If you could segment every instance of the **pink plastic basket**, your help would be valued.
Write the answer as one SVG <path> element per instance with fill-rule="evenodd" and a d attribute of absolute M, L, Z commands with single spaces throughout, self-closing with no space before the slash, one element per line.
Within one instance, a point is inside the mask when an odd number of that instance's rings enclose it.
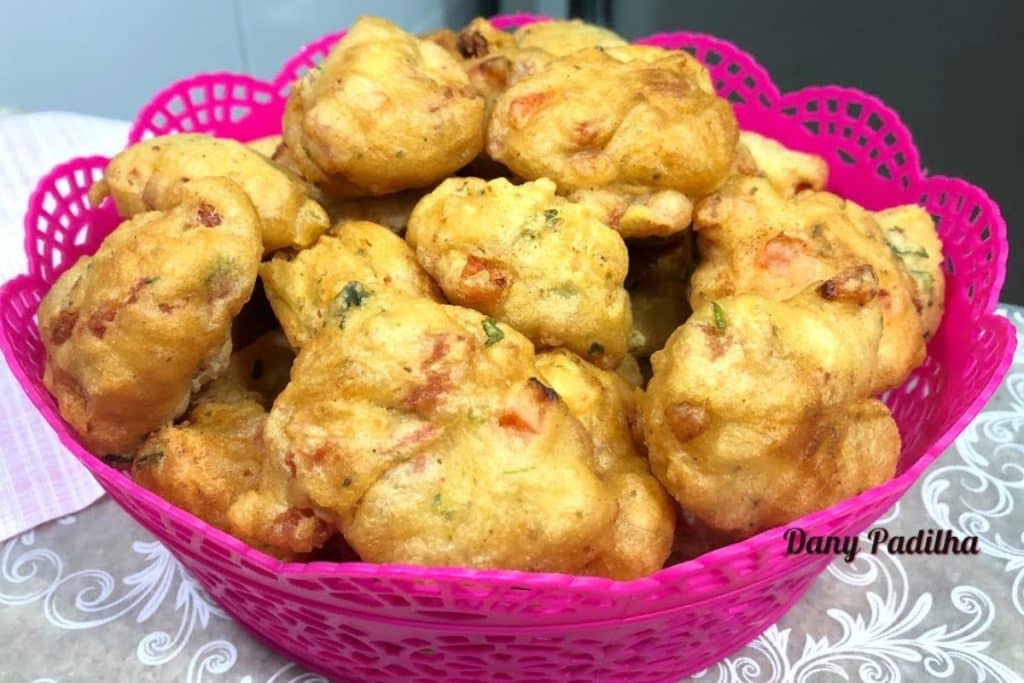
<path fill-rule="evenodd" d="M 30 200 L 24 224 L 29 271 L 0 288 L 0 345 L 22 387 L 65 444 L 127 512 L 163 541 L 223 608 L 268 643 L 311 668 L 341 680 L 477 681 L 484 680 L 573 681 L 618 680 L 666 682 L 702 669 L 746 644 L 793 606 L 829 559 L 785 556 L 781 528 L 632 582 L 563 575 L 355 563 L 282 564 L 174 507 L 88 453 L 60 417 L 41 380 L 44 357 L 34 318 L 40 299 L 54 279 L 80 255 L 92 253 L 119 221 L 111 203 L 91 210 L 84 199 L 88 185 L 102 174 L 107 158 L 73 158 L 44 177 Z M 874 209 L 916 201 L 936 216 L 948 258 L 947 314 L 923 364 L 904 385 L 886 395 L 905 439 L 898 477 L 886 484 L 796 522 L 812 534 L 858 534 L 890 507 L 980 410 L 1007 371 L 1016 340 L 1009 322 L 992 314 L 1004 279 L 1008 248 L 1005 227 L 998 208 L 983 191 L 961 180 L 923 175 L 911 136 L 896 114 L 877 99 L 853 89 L 827 86 L 781 95 L 763 68 L 750 56 L 727 42 L 703 35 L 677 33 L 652 36 L 640 42 L 691 50 L 709 66 L 720 94 L 734 102 L 742 127 L 775 137 L 792 147 L 822 155 L 831 167 L 831 189 Z M 239 74 L 206 74 L 180 81 L 157 95 L 140 113 L 129 140 L 176 131 L 201 131 L 247 140 L 278 132 L 288 84 L 319 60 L 342 34 L 331 34 L 302 49 L 269 84 Z M 519 15 L 496 20 L 507 27 L 539 19 Z"/>

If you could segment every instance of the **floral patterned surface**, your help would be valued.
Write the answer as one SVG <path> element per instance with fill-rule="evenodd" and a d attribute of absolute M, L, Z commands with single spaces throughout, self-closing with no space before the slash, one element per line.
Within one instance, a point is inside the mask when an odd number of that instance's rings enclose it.
<path fill-rule="evenodd" d="M 1023 681 L 1024 651 L 1019 644 L 1024 607 L 1024 350 L 1018 348 L 1010 373 L 988 406 L 897 506 L 878 522 L 893 534 L 912 534 L 923 528 L 950 529 L 958 536 L 978 535 L 982 552 L 979 556 L 921 556 L 860 553 L 851 564 L 838 558 L 792 611 L 743 650 L 697 676 L 699 681 L 913 681 L 948 680 Z M 6 541 L 0 548 L 0 681 L 62 682 L 103 680 L 268 683 L 312 683 L 320 680 L 258 643 L 211 602 L 172 556 L 106 498 L 89 509 Z M 1024 341 L 1024 309 L 1009 307 L 1001 312 L 1013 321 Z"/>

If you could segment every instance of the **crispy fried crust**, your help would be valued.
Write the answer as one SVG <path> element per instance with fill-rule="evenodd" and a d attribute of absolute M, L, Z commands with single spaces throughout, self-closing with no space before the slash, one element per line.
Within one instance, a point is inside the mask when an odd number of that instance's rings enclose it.
<path fill-rule="evenodd" d="M 736 539 L 792 520 L 869 489 L 893 477 L 900 450 L 899 432 L 885 405 L 869 397 L 875 356 L 882 331 L 882 316 L 869 302 L 878 290 L 877 280 L 869 267 L 850 270 L 783 303 L 755 295 L 728 296 L 700 307 L 653 359 L 654 375 L 640 404 L 652 470 L 683 507 L 714 532 Z"/>
<path fill-rule="evenodd" d="M 43 381 L 58 401 L 61 413 L 92 451 L 99 454 L 130 454 L 147 434 L 185 411 L 192 391 L 224 370 L 230 348 L 230 323 L 252 292 L 260 254 L 259 221 L 250 199 L 233 181 L 217 178 L 190 182 L 181 189 L 180 203 L 168 211 L 142 213 L 111 232 L 93 257 L 84 257 L 60 278 L 39 307 L 39 328 L 48 357 Z"/>
<path fill-rule="evenodd" d="M 149 210 L 165 210 L 177 204 L 181 187 L 189 181 L 207 177 L 225 177 L 237 183 L 249 196 L 259 215 L 264 250 L 268 252 L 284 247 L 304 247 L 313 243 L 330 226 L 326 211 L 308 195 L 311 190 L 300 178 L 242 143 L 203 135 L 181 134 L 152 138 L 135 144 L 113 158 L 104 173 L 104 181 L 93 188 L 89 196 L 95 205 L 108 191 L 122 216 L 129 217 Z"/>
<path fill-rule="evenodd" d="M 305 345 L 321 327 L 330 309 L 344 306 L 349 295 L 346 287 L 350 282 L 358 281 L 373 289 L 388 289 L 414 296 L 421 296 L 440 301 L 442 297 L 439 288 L 416 260 L 409 246 L 385 227 L 365 221 L 353 221 L 341 225 L 335 234 L 322 237 L 314 247 L 292 254 L 280 254 L 260 265 L 260 274 L 268 299 L 291 345 L 297 350 Z"/>
<path fill-rule="evenodd" d="M 483 142 L 484 100 L 472 87 L 458 61 L 435 42 L 420 40 L 383 19 L 369 17 L 358 20 L 324 60 L 296 83 L 288 100 L 284 117 L 284 138 L 291 155 L 304 176 L 338 198 L 388 194 L 407 189 L 432 185 L 464 166 L 480 152 Z"/>
<path fill-rule="evenodd" d="M 825 192 L 804 191 L 789 199 L 783 197 L 767 179 L 736 176 L 698 205 L 694 219 L 701 259 L 691 281 L 691 304 L 695 310 L 715 299 L 735 294 L 754 294 L 786 300 L 812 283 L 825 280 L 848 268 L 869 264 L 878 276 L 880 287 L 876 302 L 884 315 L 885 327 L 878 356 L 872 393 L 879 393 L 902 382 L 924 359 L 924 336 L 917 287 L 901 261 L 890 249 L 878 224 L 870 214 L 852 202 Z"/>
<path fill-rule="evenodd" d="M 622 238 L 583 207 L 555 195 L 555 185 L 545 179 L 515 186 L 504 179 L 453 178 L 446 181 L 419 203 L 410 218 L 407 239 L 422 266 L 434 277 L 450 302 L 476 309 L 508 323 L 543 347 L 565 346 L 605 368 L 616 368 L 626 352 L 631 323 L 628 295 L 623 287 L 629 260 Z"/>
<path fill-rule="evenodd" d="M 283 470 L 276 470 L 264 447 L 263 432 L 267 416 L 260 395 L 247 390 L 229 375 L 212 383 L 208 390 L 200 395 L 182 423 L 166 426 L 150 436 L 140 449 L 131 471 L 134 480 L 182 509 L 268 553 L 285 560 L 298 559 L 322 546 L 336 531 L 331 520 L 317 515 L 308 502 L 296 489 L 290 476 Z"/>
<path fill-rule="evenodd" d="M 292 381 L 276 401 L 267 424 L 266 437 L 276 459 L 295 472 L 296 479 L 316 505 L 335 513 L 347 540 L 365 561 L 579 572 L 604 551 L 617 509 L 614 495 L 594 471 L 594 452 L 588 434 L 556 394 L 538 380 L 532 344 L 515 330 L 471 310 L 361 287 L 361 297 L 329 320 L 321 332 L 304 347 L 293 368 Z"/>
<path fill-rule="evenodd" d="M 490 155 L 526 179 L 549 177 L 564 191 L 616 185 L 679 191 L 691 198 L 699 198 L 719 187 L 729 170 L 739 134 L 730 104 L 715 95 L 705 68 L 687 53 L 648 46 L 628 46 L 608 49 L 587 49 L 568 55 L 518 80 L 498 100 L 488 126 L 487 149 Z"/>
<path fill-rule="evenodd" d="M 586 573 L 626 580 L 648 575 L 661 568 L 670 553 L 675 523 L 675 513 L 669 496 L 650 472 L 640 436 L 633 430 L 637 418 L 634 392 L 623 379 L 614 373 L 598 368 L 565 349 L 539 353 L 536 363 L 542 380 L 553 388 L 588 431 L 594 444 L 595 471 L 614 492 L 618 505 L 618 513 L 612 529 L 613 544 L 586 568 Z"/>

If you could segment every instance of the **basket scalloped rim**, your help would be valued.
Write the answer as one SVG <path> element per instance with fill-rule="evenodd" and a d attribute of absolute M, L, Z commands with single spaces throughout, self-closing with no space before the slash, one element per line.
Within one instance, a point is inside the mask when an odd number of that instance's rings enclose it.
<path fill-rule="evenodd" d="M 60 439 L 95 476 L 127 489 L 146 506 L 187 522 L 195 531 L 232 550 L 264 570 L 299 577 L 311 574 L 360 577 L 387 577 L 427 581 L 514 585 L 520 587 L 557 585 L 591 594 L 611 594 L 619 597 L 640 596 L 661 585 L 675 583 L 684 577 L 706 571 L 709 565 L 720 565 L 735 557 L 779 544 L 782 528 L 769 529 L 746 540 L 663 569 L 647 577 L 629 581 L 615 581 L 607 578 L 503 570 L 348 562 L 284 563 L 268 556 L 174 506 L 153 493 L 134 484 L 126 475 L 113 470 L 78 444 L 67 425 L 53 416 L 45 402 L 8 347 L 4 339 L 3 351 L 20 385 L 57 433 Z M 1009 321 L 992 314 L 1006 270 L 1006 251 L 994 263 L 995 281 L 986 304 L 987 316 L 978 321 L 995 333 L 1009 336 L 1007 351 L 989 381 L 953 424 L 904 473 L 876 488 L 795 521 L 809 528 L 844 511 L 859 508 L 864 500 L 901 495 L 972 420 L 999 384 L 1011 364 L 1015 336 Z M 779 93 L 766 71 L 753 58 L 725 41 L 701 34 L 669 33 L 652 35 L 636 42 L 650 42 L 683 35 L 711 46 L 718 45 L 747 56 L 774 100 L 769 104 L 776 109 L 787 100 L 811 93 L 832 91 L 850 93 L 856 98 L 875 103 L 892 117 L 892 124 L 905 138 L 908 164 L 917 175 L 912 180 L 925 181 L 910 133 L 895 113 L 874 97 L 851 88 L 816 86 L 785 94 Z M 301 53 L 285 64 L 280 73 L 269 82 L 250 80 L 275 91 L 285 86 L 305 53 L 335 42 L 343 33 L 330 34 L 304 47 Z M 105 156 L 66 161 L 44 176 L 30 199 L 30 206 L 38 206 L 45 183 L 78 161 L 87 159 L 105 164 Z M 4 284 L 0 294 L 4 298 L 10 297 L 29 276 L 23 274 Z M 531 15 L 516 15 L 499 22 L 503 28 L 546 18 Z M 140 113 L 129 136 L 133 142 L 143 136 L 142 124 L 150 102 Z M 25 251 L 31 264 L 36 258 L 31 249 L 27 216 Z M 199 74 L 185 81 L 229 75 L 236 79 L 240 74 Z M 1005 241 L 1005 225 L 996 213 L 996 230 L 1002 229 Z M 928 175 L 927 180 L 964 181 Z M 684 601 L 664 612 L 687 606 Z M 740 580 L 730 590 L 748 585 Z M 123 477 L 123 482 L 113 482 L 112 477 Z"/>

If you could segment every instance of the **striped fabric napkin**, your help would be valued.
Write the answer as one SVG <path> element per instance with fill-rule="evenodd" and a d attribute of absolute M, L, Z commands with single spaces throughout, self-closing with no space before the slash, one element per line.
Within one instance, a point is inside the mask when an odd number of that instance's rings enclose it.
<path fill-rule="evenodd" d="M 103 491 L 91 476 L 60 443 L 26 397 L 5 363 L 0 359 L 0 542 L 47 521 L 79 511 L 99 498 Z M 124 147 L 130 123 L 64 113 L 0 115 L 0 283 L 26 271 L 26 263 L 22 247 L 24 211 L 29 197 L 39 178 L 57 164 L 72 157 L 94 154 L 112 155 Z"/>

